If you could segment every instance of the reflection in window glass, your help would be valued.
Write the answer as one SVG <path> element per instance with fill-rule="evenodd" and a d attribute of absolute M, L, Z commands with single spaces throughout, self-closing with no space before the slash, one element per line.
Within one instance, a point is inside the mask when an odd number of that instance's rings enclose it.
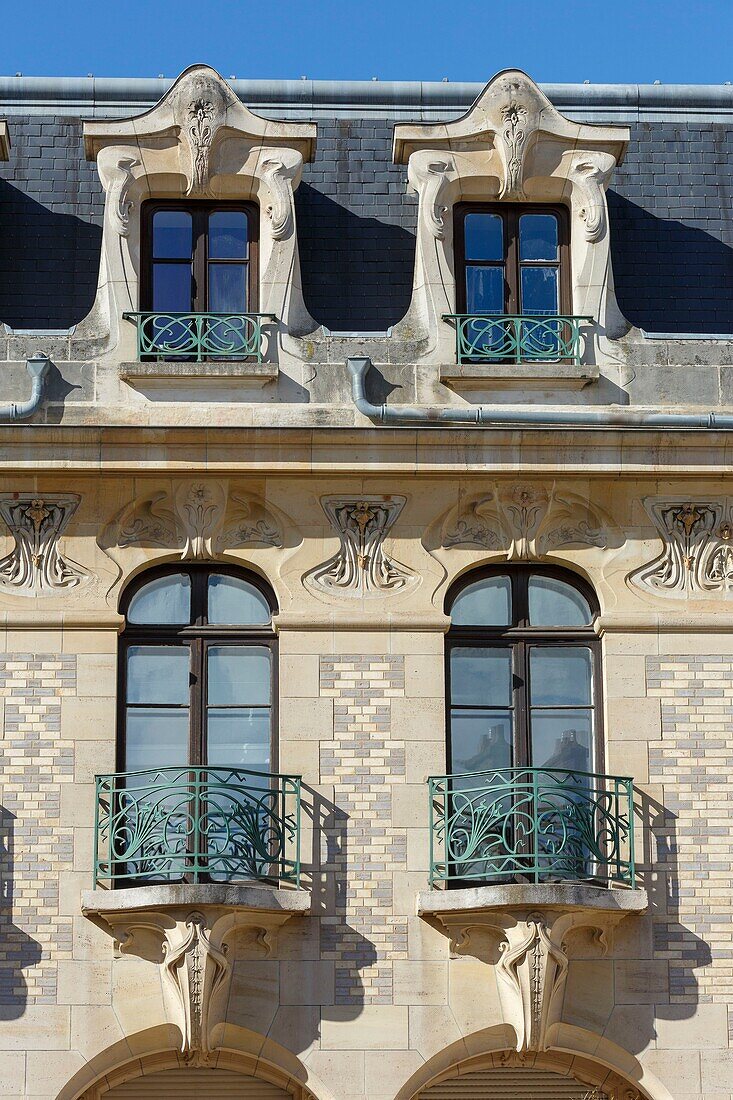
<path fill-rule="evenodd" d="M 192 254 L 192 221 L 191 214 L 185 211 L 177 210 L 157 210 L 153 216 L 153 259 L 190 259 Z"/>
<path fill-rule="evenodd" d="M 131 599 L 127 613 L 128 622 L 141 625 L 175 625 L 190 623 L 190 578 L 186 573 L 158 578 L 143 586 Z"/>
<path fill-rule="evenodd" d="M 466 215 L 464 223 L 465 256 L 467 260 L 488 260 L 501 261 L 504 255 L 503 232 L 503 219 L 498 215 L 487 213 L 471 213 Z"/>
<path fill-rule="evenodd" d="M 532 705 L 553 706 L 590 705 L 592 697 L 592 656 L 589 647 L 565 646 L 533 646 L 530 651 L 530 699 Z"/>
<path fill-rule="evenodd" d="M 559 241 L 558 232 L 558 218 L 552 214 L 525 214 L 520 217 L 519 243 L 520 261 L 546 260 L 555 262 L 558 258 Z"/>
<path fill-rule="evenodd" d="M 264 625 L 270 622 L 271 612 L 268 602 L 262 594 L 255 586 L 244 580 L 223 574 L 213 574 L 208 579 L 208 623 L 216 625 Z"/>
<path fill-rule="evenodd" d="M 209 705 L 270 705 L 270 649 L 264 646 L 217 646 L 208 648 L 208 682 L 207 701 Z"/>
<path fill-rule="evenodd" d="M 468 313 L 494 313 L 501 314 L 504 310 L 504 269 L 500 266 L 485 267 L 467 266 L 466 271 L 466 300 Z"/>
<path fill-rule="evenodd" d="M 530 625 L 538 627 L 577 627 L 589 625 L 593 617 L 588 602 L 578 590 L 569 584 L 558 579 L 536 575 L 529 578 L 529 613 Z"/>
<path fill-rule="evenodd" d="M 189 691 L 189 650 L 187 646 L 158 646 L 137 645 L 127 648 L 127 703 L 132 704 L 136 703 L 155 704 L 187 704 Z"/>
<path fill-rule="evenodd" d="M 451 700 L 454 705 L 481 706 L 507 708 L 511 706 L 511 651 L 507 648 L 479 648 L 461 646 L 453 649 L 451 653 Z"/>
<path fill-rule="evenodd" d="M 511 620 L 511 584 L 508 577 L 497 576 L 481 580 L 463 589 L 453 603 L 451 610 L 451 620 L 454 626 L 507 626 Z"/>
<path fill-rule="evenodd" d="M 559 309 L 559 300 L 558 269 L 553 267 L 532 266 L 521 268 L 521 302 L 523 314 L 557 314 Z"/>
<path fill-rule="evenodd" d="M 247 266 L 242 264 L 220 263 L 209 263 L 208 268 L 208 307 L 210 312 L 233 313 L 242 313 L 247 311 Z"/>
<path fill-rule="evenodd" d="M 506 768 L 512 766 L 512 711 L 477 709 L 453 709 L 451 716 L 451 770 L 454 774 Z"/>
<path fill-rule="evenodd" d="M 241 211 L 220 210 L 212 213 L 209 217 L 209 228 L 208 255 L 209 259 L 246 259 L 248 246 L 248 215 Z"/>

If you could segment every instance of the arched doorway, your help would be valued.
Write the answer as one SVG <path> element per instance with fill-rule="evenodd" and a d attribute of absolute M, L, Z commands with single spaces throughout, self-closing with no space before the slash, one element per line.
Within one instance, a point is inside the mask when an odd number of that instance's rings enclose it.
<path fill-rule="evenodd" d="M 464 1074 L 441 1081 L 419 1092 L 415 1100 L 611 1100 L 611 1096 L 599 1088 L 581 1083 L 574 1079 L 548 1070 L 520 1067 L 488 1069 Z"/>

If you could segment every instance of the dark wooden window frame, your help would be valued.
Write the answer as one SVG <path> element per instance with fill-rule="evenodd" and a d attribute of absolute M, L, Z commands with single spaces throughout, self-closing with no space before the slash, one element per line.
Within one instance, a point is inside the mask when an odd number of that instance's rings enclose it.
<path fill-rule="evenodd" d="M 512 625 L 499 627 L 458 626 L 451 625 L 446 636 L 445 658 L 446 708 L 446 773 L 451 774 L 452 747 L 451 736 L 452 720 L 451 652 L 456 648 L 510 648 L 512 652 L 513 767 L 531 767 L 529 680 L 529 652 L 533 646 L 565 647 L 582 645 L 590 648 L 593 674 L 594 756 L 592 771 L 602 774 L 604 770 L 604 747 L 601 640 L 592 625 L 600 611 L 596 595 L 590 585 L 571 571 L 556 567 L 496 565 L 467 572 L 451 585 L 446 595 L 445 610 L 449 616 L 454 602 L 461 592 L 478 581 L 492 577 L 507 576 L 511 582 Z M 529 627 L 528 586 L 530 576 L 560 580 L 572 586 L 588 601 L 592 614 L 591 625 L 576 628 Z"/>
<path fill-rule="evenodd" d="M 569 212 L 565 206 L 553 204 L 475 203 L 459 203 L 454 207 L 454 231 L 456 270 L 456 313 L 463 314 L 467 313 L 466 266 L 504 267 L 504 313 L 520 315 L 520 268 L 534 266 L 557 266 L 559 270 L 559 315 L 570 315 L 572 311 L 572 299 Z M 553 265 L 551 261 L 519 261 L 519 218 L 525 214 L 555 214 L 558 218 L 559 260 Z M 504 257 L 502 261 L 467 260 L 465 253 L 465 216 L 475 213 L 488 213 L 501 216 L 504 227 Z"/>
<path fill-rule="evenodd" d="M 192 217 L 192 249 L 193 303 L 189 312 L 208 312 L 208 218 L 211 213 L 219 211 L 236 211 L 245 213 L 248 218 L 248 278 L 247 313 L 256 313 L 259 308 L 259 213 L 257 205 L 250 202 L 197 200 L 193 201 L 150 199 L 142 203 L 141 218 L 140 310 L 149 313 L 153 308 L 153 218 L 155 213 L 161 210 L 187 211 Z M 242 263 L 242 260 L 223 260 L 215 259 L 215 263 Z M 170 260 L 174 264 L 182 261 Z"/>
<path fill-rule="evenodd" d="M 208 577 L 214 575 L 231 576 L 252 584 L 264 597 L 274 615 L 277 609 L 273 594 L 265 582 L 254 573 L 220 563 L 201 565 L 176 563 L 146 571 L 138 576 L 124 591 L 120 607 L 121 613 L 126 616 L 132 597 L 151 581 L 167 576 L 188 575 L 191 581 L 192 622 L 188 625 L 126 624 L 119 643 L 118 655 L 117 758 L 119 772 L 125 770 L 127 688 L 126 679 L 128 648 L 137 645 L 188 645 L 190 650 L 189 681 L 189 767 L 206 766 L 205 747 L 206 684 L 205 669 L 206 653 L 209 647 L 215 644 L 266 647 L 271 651 L 270 714 L 270 772 L 278 772 L 278 680 L 277 639 L 271 623 L 262 626 L 238 625 L 208 625 L 205 620 Z"/>

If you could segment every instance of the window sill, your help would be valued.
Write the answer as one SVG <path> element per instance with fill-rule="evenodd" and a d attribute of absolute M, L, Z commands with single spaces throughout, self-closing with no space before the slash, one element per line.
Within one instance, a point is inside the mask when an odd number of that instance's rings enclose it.
<path fill-rule="evenodd" d="M 161 381 L 195 380 L 200 382 L 228 380 L 243 382 L 250 386 L 262 387 L 278 378 L 279 371 L 277 365 L 272 363 L 211 361 L 205 362 L 169 361 L 129 362 L 120 364 L 119 377 L 133 386 L 138 382 Z"/>
<path fill-rule="evenodd" d="M 574 390 L 581 389 L 599 378 L 599 367 L 593 364 L 575 364 L 544 362 L 534 362 L 518 364 L 508 363 L 483 363 L 442 365 L 438 376 L 441 382 L 456 389 L 486 388 L 487 383 L 496 389 L 563 389 Z"/>

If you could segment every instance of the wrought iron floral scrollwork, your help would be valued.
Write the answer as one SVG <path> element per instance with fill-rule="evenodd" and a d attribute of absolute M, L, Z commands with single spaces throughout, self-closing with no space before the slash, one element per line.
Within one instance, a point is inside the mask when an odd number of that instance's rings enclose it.
<path fill-rule="evenodd" d="M 96 881 L 175 882 L 189 876 L 194 882 L 269 879 L 299 882 L 300 780 L 296 777 L 222 768 L 185 767 L 116 774 L 98 777 L 95 867 Z"/>
<path fill-rule="evenodd" d="M 340 539 L 340 549 L 330 559 L 306 575 L 305 582 L 318 592 L 370 597 L 402 591 L 416 583 L 418 579 L 411 570 L 387 555 L 384 546 L 384 540 L 405 505 L 405 497 L 369 497 L 359 498 L 328 497 L 321 500 L 324 510 Z"/>
<path fill-rule="evenodd" d="M 456 334 L 456 360 L 459 365 L 487 362 L 512 363 L 547 362 L 580 364 L 583 350 L 583 329 L 592 319 L 587 317 L 555 315 L 542 316 L 476 313 L 472 314 L 445 314 L 443 319 L 454 323 Z"/>
<path fill-rule="evenodd" d="M 77 494 L 45 494 L 13 493 L 0 495 L 0 514 L 16 542 L 11 552 L 0 560 L 0 590 L 20 596 L 52 596 L 77 587 L 89 579 L 91 574 L 81 566 L 60 554 L 59 540 L 82 499 Z"/>
<path fill-rule="evenodd" d="M 440 777 L 431 780 L 431 881 L 469 880 L 500 881 L 520 875 L 536 882 L 551 880 L 603 880 L 633 885 L 633 786 L 629 779 L 594 774 L 550 769 L 511 768 L 488 772 Z"/>

